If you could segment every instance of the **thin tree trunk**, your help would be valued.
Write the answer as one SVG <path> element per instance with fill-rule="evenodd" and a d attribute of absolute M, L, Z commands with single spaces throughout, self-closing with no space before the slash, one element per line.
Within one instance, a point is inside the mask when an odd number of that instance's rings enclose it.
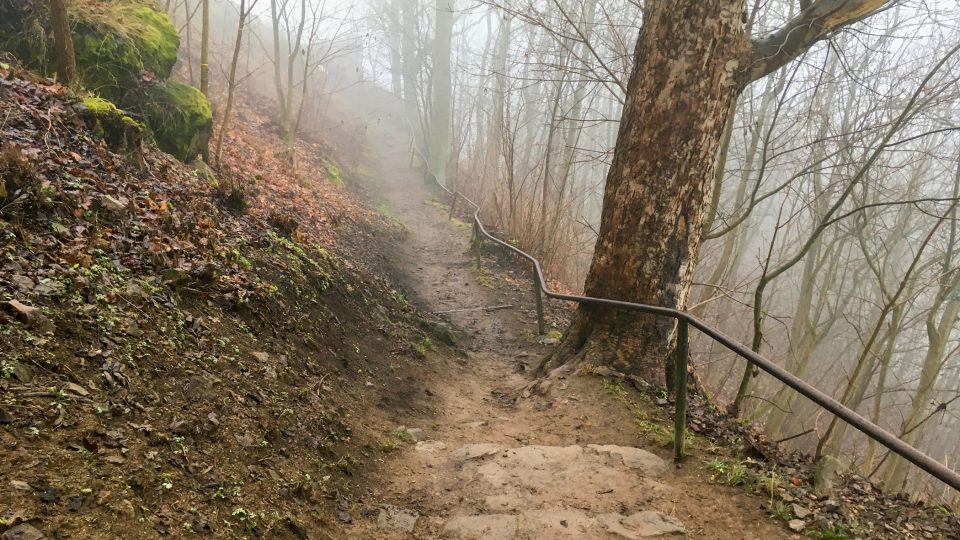
<path fill-rule="evenodd" d="M 57 66 L 57 74 L 60 81 L 67 86 L 74 85 L 77 81 L 77 75 L 76 62 L 70 26 L 65 0 L 50 0 L 50 6 L 55 46 L 55 54 Z"/>
<path fill-rule="evenodd" d="M 280 33 L 279 29 L 280 21 L 280 14 L 278 11 L 277 0 L 271 0 L 271 17 L 273 44 L 274 80 L 279 110 L 280 125 L 281 135 L 283 131 L 285 119 L 287 114 L 285 110 L 286 102 L 285 94 L 283 84 L 283 68 L 280 59 Z"/>
<path fill-rule="evenodd" d="M 417 39 L 418 24 L 417 1 L 410 0 L 402 2 L 401 23 L 402 27 L 401 44 L 403 91 L 403 100 L 406 119 L 414 141 L 422 153 L 425 148 L 423 137 L 423 127 L 420 119 L 417 77 L 419 66 Z"/>
<path fill-rule="evenodd" d="M 190 84 L 194 86 L 194 72 L 192 58 L 192 47 L 191 43 L 192 29 L 192 19 L 195 12 L 190 10 L 189 0 L 184 0 L 185 17 L 186 49 L 186 55 Z"/>
<path fill-rule="evenodd" d="M 239 13 L 239 18 L 235 43 L 228 80 L 228 86 L 227 99 L 223 117 L 218 134 L 215 155 L 215 163 L 218 170 L 221 168 L 221 154 L 224 137 L 228 127 L 234 102 L 236 85 L 236 76 L 239 58 L 241 50 L 244 31 L 245 21 L 248 12 L 246 9 L 246 0 L 240 0 Z M 249 9 L 252 10 L 257 0 L 252 0 L 252 4 Z"/>
<path fill-rule="evenodd" d="M 210 32 L 209 9 L 209 0 L 202 0 L 202 11 L 201 15 L 202 19 L 201 47 L 200 60 L 200 89 L 203 94 L 209 96 L 209 50 Z"/>
<path fill-rule="evenodd" d="M 495 80 L 495 87 L 491 110 L 491 118 L 488 124 L 487 149 L 484 168 L 485 176 L 492 175 L 495 183 L 499 180 L 499 156 L 502 152 L 502 142 L 505 129 L 504 112 L 504 101 L 507 89 L 506 84 L 507 57 L 509 50 L 512 18 L 506 14 L 501 21 L 496 42 L 492 69 Z"/>
<path fill-rule="evenodd" d="M 430 119 L 430 138 L 429 157 L 430 173 L 437 182 L 446 185 L 450 143 L 449 136 L 450 128 L 452 93 L 451 70 L 451 56 L 453 13 L 453 0 L 437 0 L 436 9 L 436 30 L 433 47 L 433 63 L 432 84 L 433 90 L 432 111 Z"/>

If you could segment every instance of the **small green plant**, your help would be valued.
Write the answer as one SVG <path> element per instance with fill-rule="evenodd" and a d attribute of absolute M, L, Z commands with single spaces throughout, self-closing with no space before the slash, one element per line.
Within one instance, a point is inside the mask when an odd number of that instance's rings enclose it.
<path fill-rule="evenodd" d="M 381 441 L 378 446 L 380 451 L 386 454 L 392 453 L 398 449 L 401 445 L 400 441 L 391 438 Z"/>
<path fill-rule="evenodd" d="M 424 336 L 418 343 L 414 345 L 415 351 L 420 358 L 425 358 L 428 352 L 435 350 L 435 346 L 431 339 L 427 336 Z"/>
<path fill-rule="evenodd" d="M 853 527 L 842 523 L 840 523 L 833 526 L 812 531 L 811 535 L 815 538 L 822 540 L 852 540 L 857 537 L 857 534 Z"/>
<path fill-rule="evenodd" d="M 0 360 L 0 378 L 6 380 L 10 379 L 15 374 L 16 368 L 14 364 L 5 360 Z"/>
<path fill-rule="evenodd" d="M 161 474 L 160 488 L 163 490 L 171 490 L 174 486 L 171 473 L 166 472 Z"/>
<path fill-rule="evenodd" d="M 607 393 L 617 400 L 623 403 L 630 402 L 626 391 L 621 380 L 615 380 L 605 379 L 601 382 L 603 391 Z"/>
<path fill-rule="evenodd" d="M 335 164 L 327 160 L 324 160 L 323 163 L 326 171 L 330 179 L 331 183 L 338 187 L 343 187 L 344 183 L 339 167 Z"/>
<path fill-rule="evenodd" d="M 793 514 L 788 504 L 783 501 L 777 501 L 771 508 L 771 515 L 776 518 L 782 521 L 788 521 L 793 518 Z"/>
<path fill-rule="evenodd" d="M 538 338 L 538 342 L 541 344 L 555 343 L 560 341 L 563 336 L 562 332 L 555 329 L 550 329 L 547 333 L 543 335 Z"/>
<path fill-rule="evenodd" d="M 242 507 L 237 507 L 232 511 L 231 515 L 243 529 L 250 531 L 257 529 L 258 525 L 257 521 L 258 515 Z"/>
<path fill-rule="evenodd" d="M 715 459 L 707 462 L 707 466 L 713 473 L 710 480 L 715 483 L 731 486 L 746 486 L 749 482 L 749 478 L 747 469 L 741 462 L 730 460 Z"/>
<path fill-rule="evenodd" d="M 775 471 L 769 471 L 760 478 L 760 483 L 767 495 L 773 500 L 778 489 L 783 485 L 784 481 L 783 477 Z"/>
<path fill-rule="evenodd" d="M 935 512 L 942 515 L 948 516 L 953 514 L 953 512 L 950 508 L 943 504 L 938 504 L 933 507 Z"/>
<path fill-rule="evenodd" d="M 98 459 L 96 454 L 89 450 L 85 448 L 80 448 L 78 452 L 81 458 L 83 459 L 85 468 L 89 470 L 93 470 L 97 468 L 98 463 Z"/>

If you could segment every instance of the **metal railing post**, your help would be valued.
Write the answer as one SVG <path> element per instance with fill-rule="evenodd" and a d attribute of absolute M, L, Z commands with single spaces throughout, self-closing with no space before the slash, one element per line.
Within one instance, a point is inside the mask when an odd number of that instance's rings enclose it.
<path fill-rule="evenodd" d="M 682 460 L 684 453 L 684 444 L 686 423 L 687 401 L 688 346 L 688 322 L 682 318 L 678 320 L 677 339 L 674 362 L 675 392 L 676 392 L 675 405 L 674 462 L 678 463 Z"/>
<path fill-rule="evenodd" d="M 479 225 L 475 219 L 474 224 L 474 238 L 473 245 L 475 253 L 476 265 L 478 272 L 481 268 L 481 251 L 483 239 L 480 230 Z"/>
<path fill-rule="evenodd" d="M 538 330 L 538 335 L 544 335 L 545 331 L 544 316 L 543 309 L 542 292 L 539 285 L 538 276 L 534 268 L 533 275 L 533 284 L 535 301 L 537 314 Z"/>

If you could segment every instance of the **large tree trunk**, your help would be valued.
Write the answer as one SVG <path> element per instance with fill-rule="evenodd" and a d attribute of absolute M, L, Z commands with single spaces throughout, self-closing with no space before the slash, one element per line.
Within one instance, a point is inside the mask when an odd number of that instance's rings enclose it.
<path fill-rule="evenodd" d="M 746 83 L 774 72 L 838 27 L 866 18 L 890 0 L 821 0 L 801 3 L 801 12 L 765 38 L 750 42 L 741 17 L 744 12 L 744 0 L 647 2 L 612 163 L 607 176 L 599 236 L 585 286 L 586 295 L 685 309 L 698 248 L 714 160 L 731 105 Z M 667 349 L 673 322 L 642 315 L 580 306 L 559 349 L 542 363 L 541 372 L 563 373 L 585 362 L 610 365 L 654 383 L 664 382 Z"/>
<path fill-rule="evenodd" d="M 75 56 L 67 10 L 65 0 L 50 0 L 50 7 L 54 38 L 58 78 L 65 85 L 71 85 L 75 83 L 77 77 Z"/>
<path fill-rule="evenodd" d="M 707 197 L 707 187 L 723 129 L 733 101 L 742 87 L 736 80 L 738 62 L 749 48 L 740 18 L 743 1 L 695 1 L 689 0 L 674 3 L 654 2 L 646 4 L 644 25 L 636 46 L 635 59 L 613 159 L 606 181 L 600 231 L 585 288 L 586 295 L 680 308 L 686 305 Z M 542 370 L 568 369 L 584 362 L 607 365 L 653 382 L 663 382 L 665 352 L 673 322 L 652 317 L 597 308 L 580 307 L 560 348 L 541 365 Z"/>

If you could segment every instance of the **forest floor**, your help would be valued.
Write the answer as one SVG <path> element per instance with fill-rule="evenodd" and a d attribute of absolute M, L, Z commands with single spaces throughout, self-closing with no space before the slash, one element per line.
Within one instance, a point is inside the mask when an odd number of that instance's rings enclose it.
<path fill-rule="evenodd" d="M 410 165 L 409 143 L 386 111 L 374 120 L 368 106 L 377 99 L 357 91 L 354 97 L 365 104 L 365 121 L 373 126 L 368 133 L 369 154 L 380 161 L 373 176 L 381 179 L 381 196 L 408 232 L 391 257 L 396 275 L 413 304 L 425 313 L 493 306 L 512 306 L 504 309 L 464 311 L 441 315 L 453 325 L 462 354 L 441 359 L 427 379 L 417 382 L 430 406 L 408 410 L 394 417 L 401 448 L 386 458 L 366 502 L 365 517 L 346 530 L 350 538 L 614 538 L 679 537 L 728 539 L 797 537 L 763 511 L 765 499 L 738 488 L 711 483 L 712 471 L 703 459 L 719 459 L 722 451 L 697 438 L 690 459 L 679 469 L 670 460 L 668 411 L 628 387 L 590 375 L 575 376 L 554 387 L 549 395 L 515 399 L 548 348 L 537 337 L 529 280 L 488 252 L 479 271 L 470 252 L 470 228 L 463 220 L 449 217 L 447 206 Z"/>

